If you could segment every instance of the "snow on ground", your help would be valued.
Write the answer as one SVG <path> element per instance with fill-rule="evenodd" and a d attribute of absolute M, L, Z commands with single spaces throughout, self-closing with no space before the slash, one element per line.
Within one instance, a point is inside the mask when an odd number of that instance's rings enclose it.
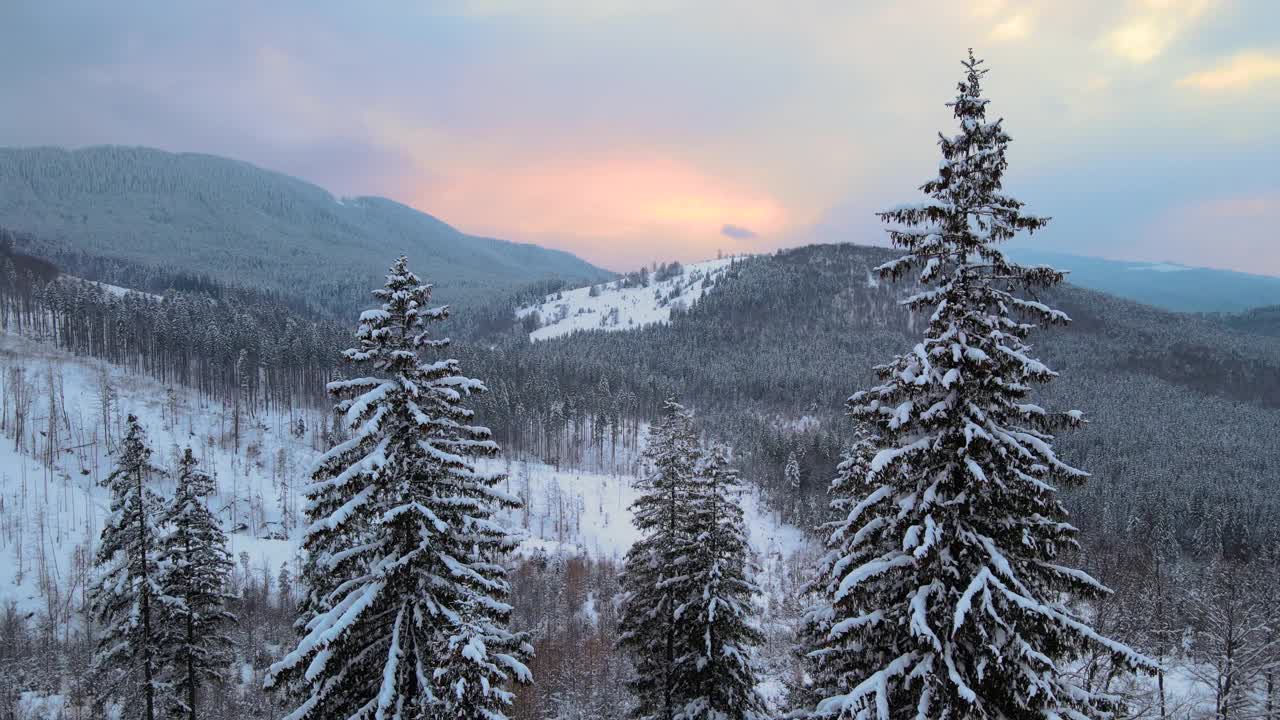
<path fill-rule="evenodd" d="M 168 388 L 148 378 L 133 375 L 99 361 L 74 356 L 14 335 L 0 335 L 0 367 L 6 374 L 21 366 L 24 378 L 34 389 L 28 434 L 36 436 L 37 457 L 32 457 L 29 437 L 20 453 L 8 437 L 0 445 L 0 603 L 16 602 L 25 613 L 45 609 L 49 596 L 41 591 L 42 583 L 65 590 L 77 581 L 77 553 L 83 559 L 96 541 L 109 504 L 109 493 L 97 483 L 111 471 L 114 460 L 104 445 L 99 397 L 103 371 L 117 394 L 118 412 L 112 412 L 112 441 L 123 437 L 123 416 L 134 413 L 147 431 L 154 466 L 172 471 L 182 447 L 191 446 L 203 470 L 216 478 L 219 492 L 210 500 L 229 530 L 232 554 L 247 552 L 254 570 L 264 565 L 276 569 L 294 556 L 294 543 L 283 538 L 279 497 L 273 478 L 289 475 L 295 488 L 315 453 L 309 444 L 288 434 L 288 417 L 261 417 L 247 424 L 239 451 L 220 441 L 229 427 L 229 412 L 184 389 L 176 389 L 171 404 Z M 45 464 L 51 378 L 59 406 L 65 406 L 65 419 L 57 431 L 53 467 Z M 154 487 L 163 495 L 172 494 L 172 480 L 159 480 Z M 288 504 L 300 507 L 295 491 Z"/>
<path fill-rule="evenodd" d="M 711 284 L 739 258 L 722 258 L 682 266 L 680 273 L 666 280 L 651 282 L 649 286 L 619 287 L 620 280 L 566 291 L 547 296 L 540 304 L 518 309 L 516 315 L 520 320 L 536 312 L 542 326 L 530 333 L 531 340 L 543 340 L 592 329 L 615 330 L 635 329 L 652 324 L 669 322 L 673 307 L 688 307 L 703 296 Z M 593 287 L 598 294 L 592 295 Z"/>
<path fill-rule="evenodd" d="M 486 462 L 486 469 L 508 472 L 505 491 L 526 499 L 526 508 L 508 514 L 509 524 L 525 534 L 519 550 L 523 554 L 544 553 L 588 554 L 594 557 L 620 559 L 640 535 L 631 522 L 629 507 L 639 495 L 634 476 L 617 476 L 570 470 L 556 470 L 547 464 L 516 461 L 507 465 L 502 459 Z M 744 490 L 740 499 L 753 548 L 766 566 L 793 553 L 804 545 L 806 539 L 799 529 L 781 522 L 767 508 L 754 490 Z"/>
<path fill-rule="evenodd" d="M 109 494 L 97 483 L 111 471 L 114 461 L 102 442 L 100 395 L 103 372 L 119 398 L 112 429 L 113 441 L 122 437 L 123 415 L 134 413 L 147 431 L 155 466 L 172 471 L 182 447 L 192 446 L 202 469 L 215 477 L 219 491 L 211 500 L 229 532 L 232 555 L 246 554 L 255 575 L 265 567 L 273 578 L 285 561 L 296 569 L 302 502 L 298 492 L 317 453 L 310 432 L 303 438 L 292 437 L 288 416 L 261 416 L 246 425 L 238 451 L 230 439 L 230 412 L 184 388 L 173 391 L 151 379 L 130 374 L 99 361 L 77 357 L 14 335 L 0 335 L 0 373 L 20 366 L 26 381 L 35 387 L 28 433 L 40 434 L 47 422 L 50 377 L 66 409 L 66 428 L 59 429 L 53 467 L 46 466 L 43 439 L 37 439 L 34 455 L 29 440 L 18 453 L 9 437 L 0 442 L 0 603 L 17 602 L 24 612 L 46 611 L 50 597 L 40 589 L 51 585 L 63 592 L 77 582 L 77 557 L 89 558 L 108 508 Z M 520 553 L 582 553 L 620 559 L 638 536 L 628 508 L 638 495 L 632 476 L 557 469 L 539 462 L 500 459 L 485 461 L 486 468 L 507 472 L 506 489 L 528 499 L 528 509 L 510 513 L 510 524 L 525 534 Z M 767 569 L 804 544 L 803 533 L 776 520 L 753 491 L 746 491 L 742 499 L 753 546 Z M 280 478 L 289 480 L 284 494 L 295 519 L 291 533 L 285 530 Z M 168 497 L 173 491 L 172 480 L 157 480 L 155 490 Z M 308 428 L 319 425 L 318 413 L 304 415 Z"/>
<path fill-rule="evenodd" d="M 83 283 L 94 286 L 102 290 L 108 295 L 116 297 L 122 297 L 129 294 L 136 294 L 155 299 L 161 299 L 161 296 L 152 294 L 97 281 L 86 280 L 72 275 L 63 274 L 59 276 L 59 280 L 65 283 Z"/>

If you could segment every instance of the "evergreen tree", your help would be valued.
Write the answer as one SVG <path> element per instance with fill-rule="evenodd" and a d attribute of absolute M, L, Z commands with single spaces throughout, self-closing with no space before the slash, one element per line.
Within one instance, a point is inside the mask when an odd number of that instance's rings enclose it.
<path fill-rule="evenodd" d="M 506 528 L 492 516 L 501 507 L 517 508 L 519 502 L 497 489 L 503 476 L 479 471 L 474 460 L 499 452 L 487 428 L 472 425 L 473 413 L 461 404 L 468 395 L 485 390 L 483 383 L 461 375 L 456 359 L 423 359 L 421 353 L 443 351 L 449 340 L 431 338 L 427 325 L 447 318 L 447 308 L 430 306 L 431 285 L 422 285 L 402 257 L 392 267 L 384 287 L 373 292 L 382 307 L 362 313 L 356 335 L 360 344 L 343 355 L 356 368 L 350 379 L 330 383 L 328 392 L 341 399 L 336 408 L 351 436 L 319 458 L 308 489 L 305 580 L 310 592 L 304 602 L 299 645 L 268 671 L 267 688 L 291 686 L 300 702 L 288 718 L 501 718 L 512 697 L 504 685 L 531 680 L 522 660 L 533 652 L 524 636 L 506 629 L 511 608 L 503 599 L 509 590 L 502 561 L 515 542 Z"/>
<path fill-rule="evenodd" d="M 161 661 L 171 675 L 173 714 L 195 720 L 200 687 L 206 682 L 221 684 L 231 659 L 232 641 L 227 630 L 236 620 L 226 609 L 228 579 L 234 565 L 227 547 L 227 538 L 214 514 L 207 508 L 207 500 L 215 491 L 213 480 L 197 468 L 197 461 L 190 448 L 186 448 L 179 462 L 175 493 L 163 517 L 169 531 L 161 541 L 160 559 L 163 564 L 161 586 L 165 599 L 160 615 L 161 621 L 158 635 L 161 646 Z"/>
<path fill-rule="evenodd" d="M 704 455 L 696 468 L 687 518 L 683 571 L 691 591 L 675 609 L 678 634 L 686 649 L 676 663 L 680 670 L 676 691 L 678 699 L 674 716 L 678 720 L 752 720 L 765 717 L 763 705 L 755 690 L 756 680 L 751 651 L 764 640 L 753 618 L 752 597 L 762 591 L 749 576 L 753 570 L 743 513 L 736 499 L 740 489 L 737 472 L 730 468 L 723 450 L 715 446 Z"/>
<path fill-rule="evenodd" d="M 677 707 L 676 685 L 681 676 L 676 662 L 685 653 L 676 620 L 676 609 L 694 583 L 682 567 L 686 545 L 686 517 L 699 450 L 690 414 L 671 398 L 664 403 L 664 418 L 651 431 L 645 454 L 647 473 L 637 482 L 642 494 L 631 504 L 634 526 L 644 535 L 628 551 L 621 580 L 623 595 L 620 623 L 620 645 L 630 653 L 636 673 L 629 685 L 636 700 L 634 717 L 673 720 Z"/>
<path fill-rule="evenodd" d="M 95 560 L 99 575 L 90 590 L 88 602 L 91 614 L 102 630 L 93 664 L 103 681 L 98 690 L 102 703 L 141 696 L 143 704 L 125 703 L 122 710 L 129 715 L 154 720 L 156 698 L 165 689 L 159 674 L 159 643 L 154 622 L 164 595 L 159 580 L 157 517 L 161 507 L 160 500 L 147 486 L 151 470 L 145 432 L 134 415 L 128 415 L 126 432 L 116 467 L 101 483 L 111 492 L 110 514 L 104 523 Z"/>
<path fill-rule="evenodd" d="M 792 508 L 791 517 L 792 522 L 799 517 L 803 503 L 803 498 L 801 492 L 801 474 L 799 462 L 793 450 L 788 455 L 784 470 L 784 476 L 786 491 L 788 495 L 786 506 Z"/>
<path fill-rule="evenodd" d="M 878 451 L 869 462 L 859 502 L 839 507 L 846 515 L 830 537 L 825 586 L 832 609 L 824 644 L 814 651 L 827 665 L 826 676 L 839 679 L 815 705 L 818 717 L 1108 718 L 1119 704 L 1112 697 L 1095 694 L 1069 674 L 1070 664 L 1090 646 L 1103 646 L 1125 669 L 1154 669 L 1154 663 L 1091 629 L 1072 608 L 1073 599 L 1099 597 L 1108 590 L 1084 572 L 1058 564 L 1059 554 L 1078 545 L 1054 486 L 1081 484 L 1088 474 L 1061 461 L 1052 450 L 1053 430 L 1080 423 L 1079 412 L 1050 413 L 1028 399 L 1033 386 L 1051 380 L 1056 374 L 1032 356 L 1025 339 L 1038 325 L 1067 323 L 1067 315 L 1017 293 L 1059 284 L 1063 274 L 1046 267 L 1025 267 L 1009 262 L 997 246 L 1022 231 L 1037 231 L 1048 220 L 1021 213 L 1022 203 L 1000 192 L 1008 137 L 1000 121 L 988 122 L 979 83 L 985 72 L 970 52 L 952 109 L 962 128 L 957 136 L 939 138 L 943 157 L 937 177 L 921 186 L 931 202 L 881 212 L 894 245 L 907 254 L 879 268 L 886 279 L 917 271 L 921 288 L 904 302 L 928 322 L 923 341 L 879 371 L 884 384 L 849 398 L 851 416 L 872 423 L 879 435 Z"/>
<path fill-rule="evenodd" d="M 837 627 L 837 607 L 830 601 L 838 590 L 848 546 L 860 527 L 856 517 L 849 513 L 867 493 L 866 475 L 875 454 L 875 444 L 860 427 L 856 439 L 845 453 L 828 490 L 830 498 L 829 505 L 836 519 L 819 527 L 820 535 L 826 539 L 827 551 L 821 558 L 814 579 L 803 588 L 803 593 L 816 601 L 805 610 L 797 649 L 809 683 L 797 689 L 796 706 L 811 709 L 818 701 L 837 694 L 860 681 L 851 674 L 859 668 L 859 658 L 865 649 L 848 631 L 848 625 Z M 844 618 L 850 615 L 849 608 L 840 610 Z"/>
<path fill-rule="evenodd" d="M 293 577 L 290 571 L 288 563 L 282 563 L 277 577 L 278 597 L 279 606 L 280 610 L 285 611 L 292 608 L 293 604 Z"/>

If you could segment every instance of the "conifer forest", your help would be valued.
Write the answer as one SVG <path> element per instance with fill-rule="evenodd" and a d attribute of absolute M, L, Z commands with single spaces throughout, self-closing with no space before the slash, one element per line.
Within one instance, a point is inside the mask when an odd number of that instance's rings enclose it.
<path fill-rule="evenodd" d="M 931 99 L 948 123 L 931 146 L 898 148 L 916 182 L 885 182 L 874 196 L 893 198 L 863 218 L 880 236 L 666 258 L 623 273 L 604 270 L 563 251 L 469 235 L 388 199 L 337 199 L 303 181 L 221 158 L 138 148 L 0 149 L 0 720 L 1201 720 L 1280 720 L 1280 333 L 1274 304 L 1244 311 L 1176 311 L 1077 283 L 1070 272 L 1022 255 L 1069 217 L 1047 217 L 1044 186 L 1019 194 L 1019 118 L 1006 122 L 994 80 L 1019 71 L 968 52 L 945 68 L 952 94 Z M 726 224 L 728 242 L 751 242 L 754 231 Z"/>

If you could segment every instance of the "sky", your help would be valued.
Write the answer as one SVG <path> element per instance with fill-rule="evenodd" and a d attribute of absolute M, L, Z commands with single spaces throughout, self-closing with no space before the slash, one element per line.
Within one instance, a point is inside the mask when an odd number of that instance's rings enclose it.
<path fill-rule="evenodd" d="M 949 109 L 967 47 L 986 60 L 985 94 L 1013 137 L 1005 189 L 1054 222 L 1026 244 L 1046 250 L 1121 259 L 1163 261 L 1280 275 L 1280 2 L 1265 0 L 502 0 L 392 2 L 256 1 L 91 3 L 59 0 L 6 0 L 0 4 L 0 146 L 125 144 L 229 156 L 306 179 L 340 196 L 382 195 L 410 205 L 468 232 L 566 249 L 608 269 L 821 242 L 885 243 L 875 210 L 921 199 L 917 188 L 937 171 L 937 132 L 955 132 Z"/>

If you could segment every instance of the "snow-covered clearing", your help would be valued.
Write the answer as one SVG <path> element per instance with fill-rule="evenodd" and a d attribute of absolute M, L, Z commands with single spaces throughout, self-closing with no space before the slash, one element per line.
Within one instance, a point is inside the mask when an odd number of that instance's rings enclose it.
<path fill-rule="evenodd" d="M 510 513 L 509 523 L 526 534 L 521 546 L 521 553 L 540 552 L 590 555 L 594 557 L 620 559 L 639 537 L 628 509 L 639 493 L 630 475 L 615 476 L 569 470 L 556 470 L 546 464 L 516 461 L 510 465 L 507 490 L 527 500 L 526 509 Z M 807 540 L 799 529 L 781 522 L 763 504 L 757 493 L 746 489 L 741 498 L 752 546 L 768 568 L 769 558 L 782 559 L 802 548 Z"/>
<path fill-rule="evenodd" d="M 315 452 L 305 440 L 290 436 L 288 417 L 263 416 L 247 424 L 238 449 L 221 441 L 230 430 L 230 411 L 182 388 L 170 390 L 149 378 L 132 375 L 100 361 L 75 357 L 14 335 L 0 335 L 0 367 L 6 384 L 18 378 L 30 387 L 32 400 L 21 452 L 8 436 L 0 446 L 0 594 L 0 603 L 15 602 L 27 613 L 45 609 L 55 593 L 65 601 L 77 590 L 109 504 L 108 492 L 98 484 L 114 467 L 109 449 L 122 437 L 123 416 L 134 413 L 148 433 L 153 465 L 166 471 L 174 469 L 180 449 L 190 445 L 205 471 L 217 478 L 218 492 L 212 500 L 230 534 L 233 554 L 248 553 L 255 568 L 264 564 L 275 569 L 292 558 L 295 548 L 282 527 L 280 480 L 286 481 L 286 507 L 299 508 L 293 491 Z M 117 397 L 103 428 L 102 395 L 105 380 Z M 172 494 L 172 481 L 158 478 L 155 488 L 164 496 Z M 54 428 L 48 428 L 51 402 L 57 409 Z"/>
<path fill-rule="evenodd" d="M 233 556 L 246 555 L 255 574 L 265 568 L 273 577 L 283 562 L 296 567 L 302 504 L 298 494 L 319 447 L 311 429 L 299 438 L 289 431 L 298 416 L 258 414 L 242 432 L 238 449 L 231 436 L 231 410 L 182 387 L 171 389 L 149 378 L 133 375 L 99 361 L 76 357 L 15 335 L 0 335 L 0 375 L 7 384 L 17 368 L 31 389 L 32 402 L 21 452 L 8 436 L 0 446 L 0 604 L 15 602 L 25 614 L 50 610 L 50 603 L 62 603 L 64 613 L 80 587 L 110 499 L 99 483 L 114 467 L 106 436 L 114 443 L 122 436 L 123 416 L 134 413 L 147 431 L 155 467 L 172 471 L 182 447 L 191 446 L 205 471 L 214 476 L 219 491 L 211 499 L 230 535 Z M 486 461 L 490 468 L 509 472 L 508 490 L 528 499 L 528 509 L 510 513 L 510 523 L 526 535 L 519 552 L 526 556 L 536 552 L 578 554 L 620 559 L 637 537 L 628 508 L 637 495 L 633 477 L 554 468 L 539 462 L 499 459 Z M 749 490 L 742 498 L 754 547 L 767 571 L 804 544 L 802 532 L 778 521 Z M 104 379 L 117 396 L 104 433 L 101 401 Z M 52 453 L 49 448 L 48 410 L 51 396 L 58 412 Z M 173 492 L 172 481 L 158 477 L 154 488 L 166 498 Z M 320 427 L 321 414 L 314 412 L 301 414 L 307 428 Z"/>
<path fill-rule="evenodd" d="M 58 277 L 60 281 L 66 283 L 81 283 L 97 287 L 103 291 L 108 295 L 115 297 L 122 297 L 131 294 L 135 294 L 154 299 L 160 299 L 160 296 L 98 281 L 87 280 L 73 275 L 62 274 Z"/>
<path fill-rule="evenodd" d="M 729 257 L 706 261 L 682 266 L 681 272 L 664 280 L 652 282 L 646 286 L 620 287 L 620 281 L 616 281 L 564 291 L 548 296 L 539 304 L 518 309 L 516 314 L 520 320 L 536 312 L 542 325 L 529 334 L 534 341 L 559 337 L 583 330 L 625 330 L 669 322 L 673 308 L 690 306 L 702 297 L 724 271 L 742 259 Z"/>

